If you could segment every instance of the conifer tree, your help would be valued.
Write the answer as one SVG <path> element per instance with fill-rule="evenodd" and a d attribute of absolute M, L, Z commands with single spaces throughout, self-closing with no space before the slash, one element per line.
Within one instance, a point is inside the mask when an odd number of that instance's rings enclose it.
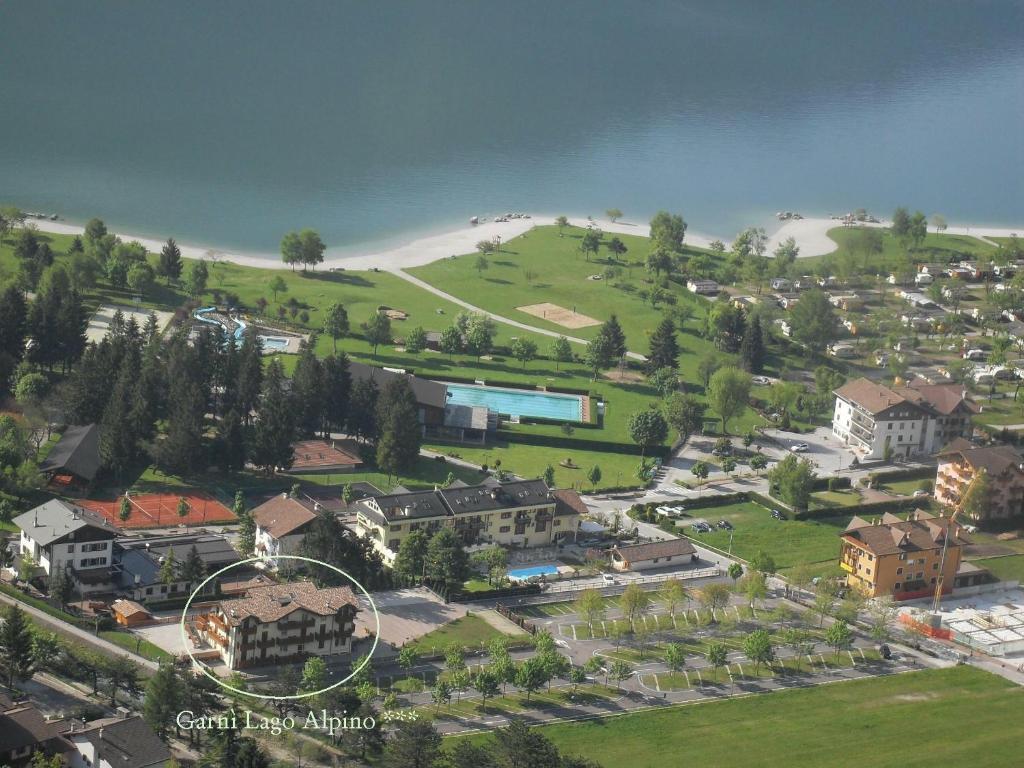
<path fill-rule="evenodd" d="M 0 611 L 0 666 L 5 684 L 12 690 L 16 681 L 30 679 L 34 670 L 34 661 L 31 629 L 26 615 L 22 609 L 16 605 L 4 605 Z"/>
<path fill-rule="evenodd" d="M 747 326 L 740 348 L 740 355 L 743 369 L 751 373 L 758 374 L 763 371 L 765 353 L 763 332 L 759 316 L 755 316 Z"/>
<path fill-rule="evenodd" d="M 650 350 L 647 363 L 647 370 L 651 373 L 663 368 L 677 369 L 678 365 L 679 349 L 674 321 L 666 317 L 659 324 L 650 338 Z"/>
<path fill-rule="evenodd" d="M 392 380 L 383 390 L 377 404 L 377 421 L 379 434 L 376 456 L 378 467 L 387 472 L 389 477 L 407 472 L 414 467 L 418 458 L 422 434 L 422 429 L 419 423 L 417 402 L 408 379 L 404 377 L 399 377 Z"/>

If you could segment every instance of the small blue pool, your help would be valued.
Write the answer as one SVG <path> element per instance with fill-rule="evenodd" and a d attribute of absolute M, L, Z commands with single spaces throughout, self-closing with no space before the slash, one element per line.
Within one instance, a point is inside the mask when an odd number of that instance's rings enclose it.
<path fill-rule="evenodd" d="M 288 340 L 283 338 L 264 336 L 261 335 L 260 338 L 265 349 L 284 349 L 288 347 Z"/>
<path fill-rule="evenodd" d="M 527 580 L 530 578 L 543 575 L 553 575 L 559 573 L 556 565 L 546 564 L 525 568 L 519 568 L 508 571 L 508 577 L 512 580 Z"/>
<path fill-rule="evenodd" d="M 448 403 L 470 406 L 483 406 L 499 414 L 520 417 L 534 417 L 566 421 L 582 421 L 583 415 L 582 396 L 536 391 L 474 385 L 447 384 Z"/>

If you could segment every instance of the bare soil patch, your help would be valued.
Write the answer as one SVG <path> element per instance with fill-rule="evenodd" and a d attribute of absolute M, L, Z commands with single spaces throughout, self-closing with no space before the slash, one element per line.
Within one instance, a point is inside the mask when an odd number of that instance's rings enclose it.
<path fill-rule="evenodd" d="M 599 325 L 601 321 L 552 303 L 540 303 L 517 307 L 517 310 L 535 317 L 541 318 L 570 329 L 575 329 Z"/>

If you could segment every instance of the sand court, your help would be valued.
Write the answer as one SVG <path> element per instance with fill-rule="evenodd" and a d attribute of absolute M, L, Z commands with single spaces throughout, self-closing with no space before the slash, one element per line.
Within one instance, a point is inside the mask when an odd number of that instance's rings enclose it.
<path fill-rule="evenodd" d="M 575 329 L 599 325 L 602 324 L 598 320 L 552 303 L 541 303 L 517 307 L 517 310 L 535 317 L 541 318 L 570 329 Z"/>

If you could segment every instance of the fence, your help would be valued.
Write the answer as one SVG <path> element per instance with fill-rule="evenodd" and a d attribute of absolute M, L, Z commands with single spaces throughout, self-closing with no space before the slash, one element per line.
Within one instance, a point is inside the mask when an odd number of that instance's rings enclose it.
<path fill-rule="evenodd" d="M 659 584 L 672 579 L 690 580 L 716 577 L 722 575 L 722 571 L 717 565 L 712 567 L 683 571 L 663 573 L 650 576 L 640 576 L 615 584 L 580 582 L 573 580 L 566 582 L 552 583 L 542 594 L 526 599 L 520 599 L 516 605 L 534 605 L 557 602 L 565 602 L 572 594 L 588 589 L 597 589 L 605 596 L 614 596 L 622 594 L 628 585 L 635 584 L 642 586 Z"/>

